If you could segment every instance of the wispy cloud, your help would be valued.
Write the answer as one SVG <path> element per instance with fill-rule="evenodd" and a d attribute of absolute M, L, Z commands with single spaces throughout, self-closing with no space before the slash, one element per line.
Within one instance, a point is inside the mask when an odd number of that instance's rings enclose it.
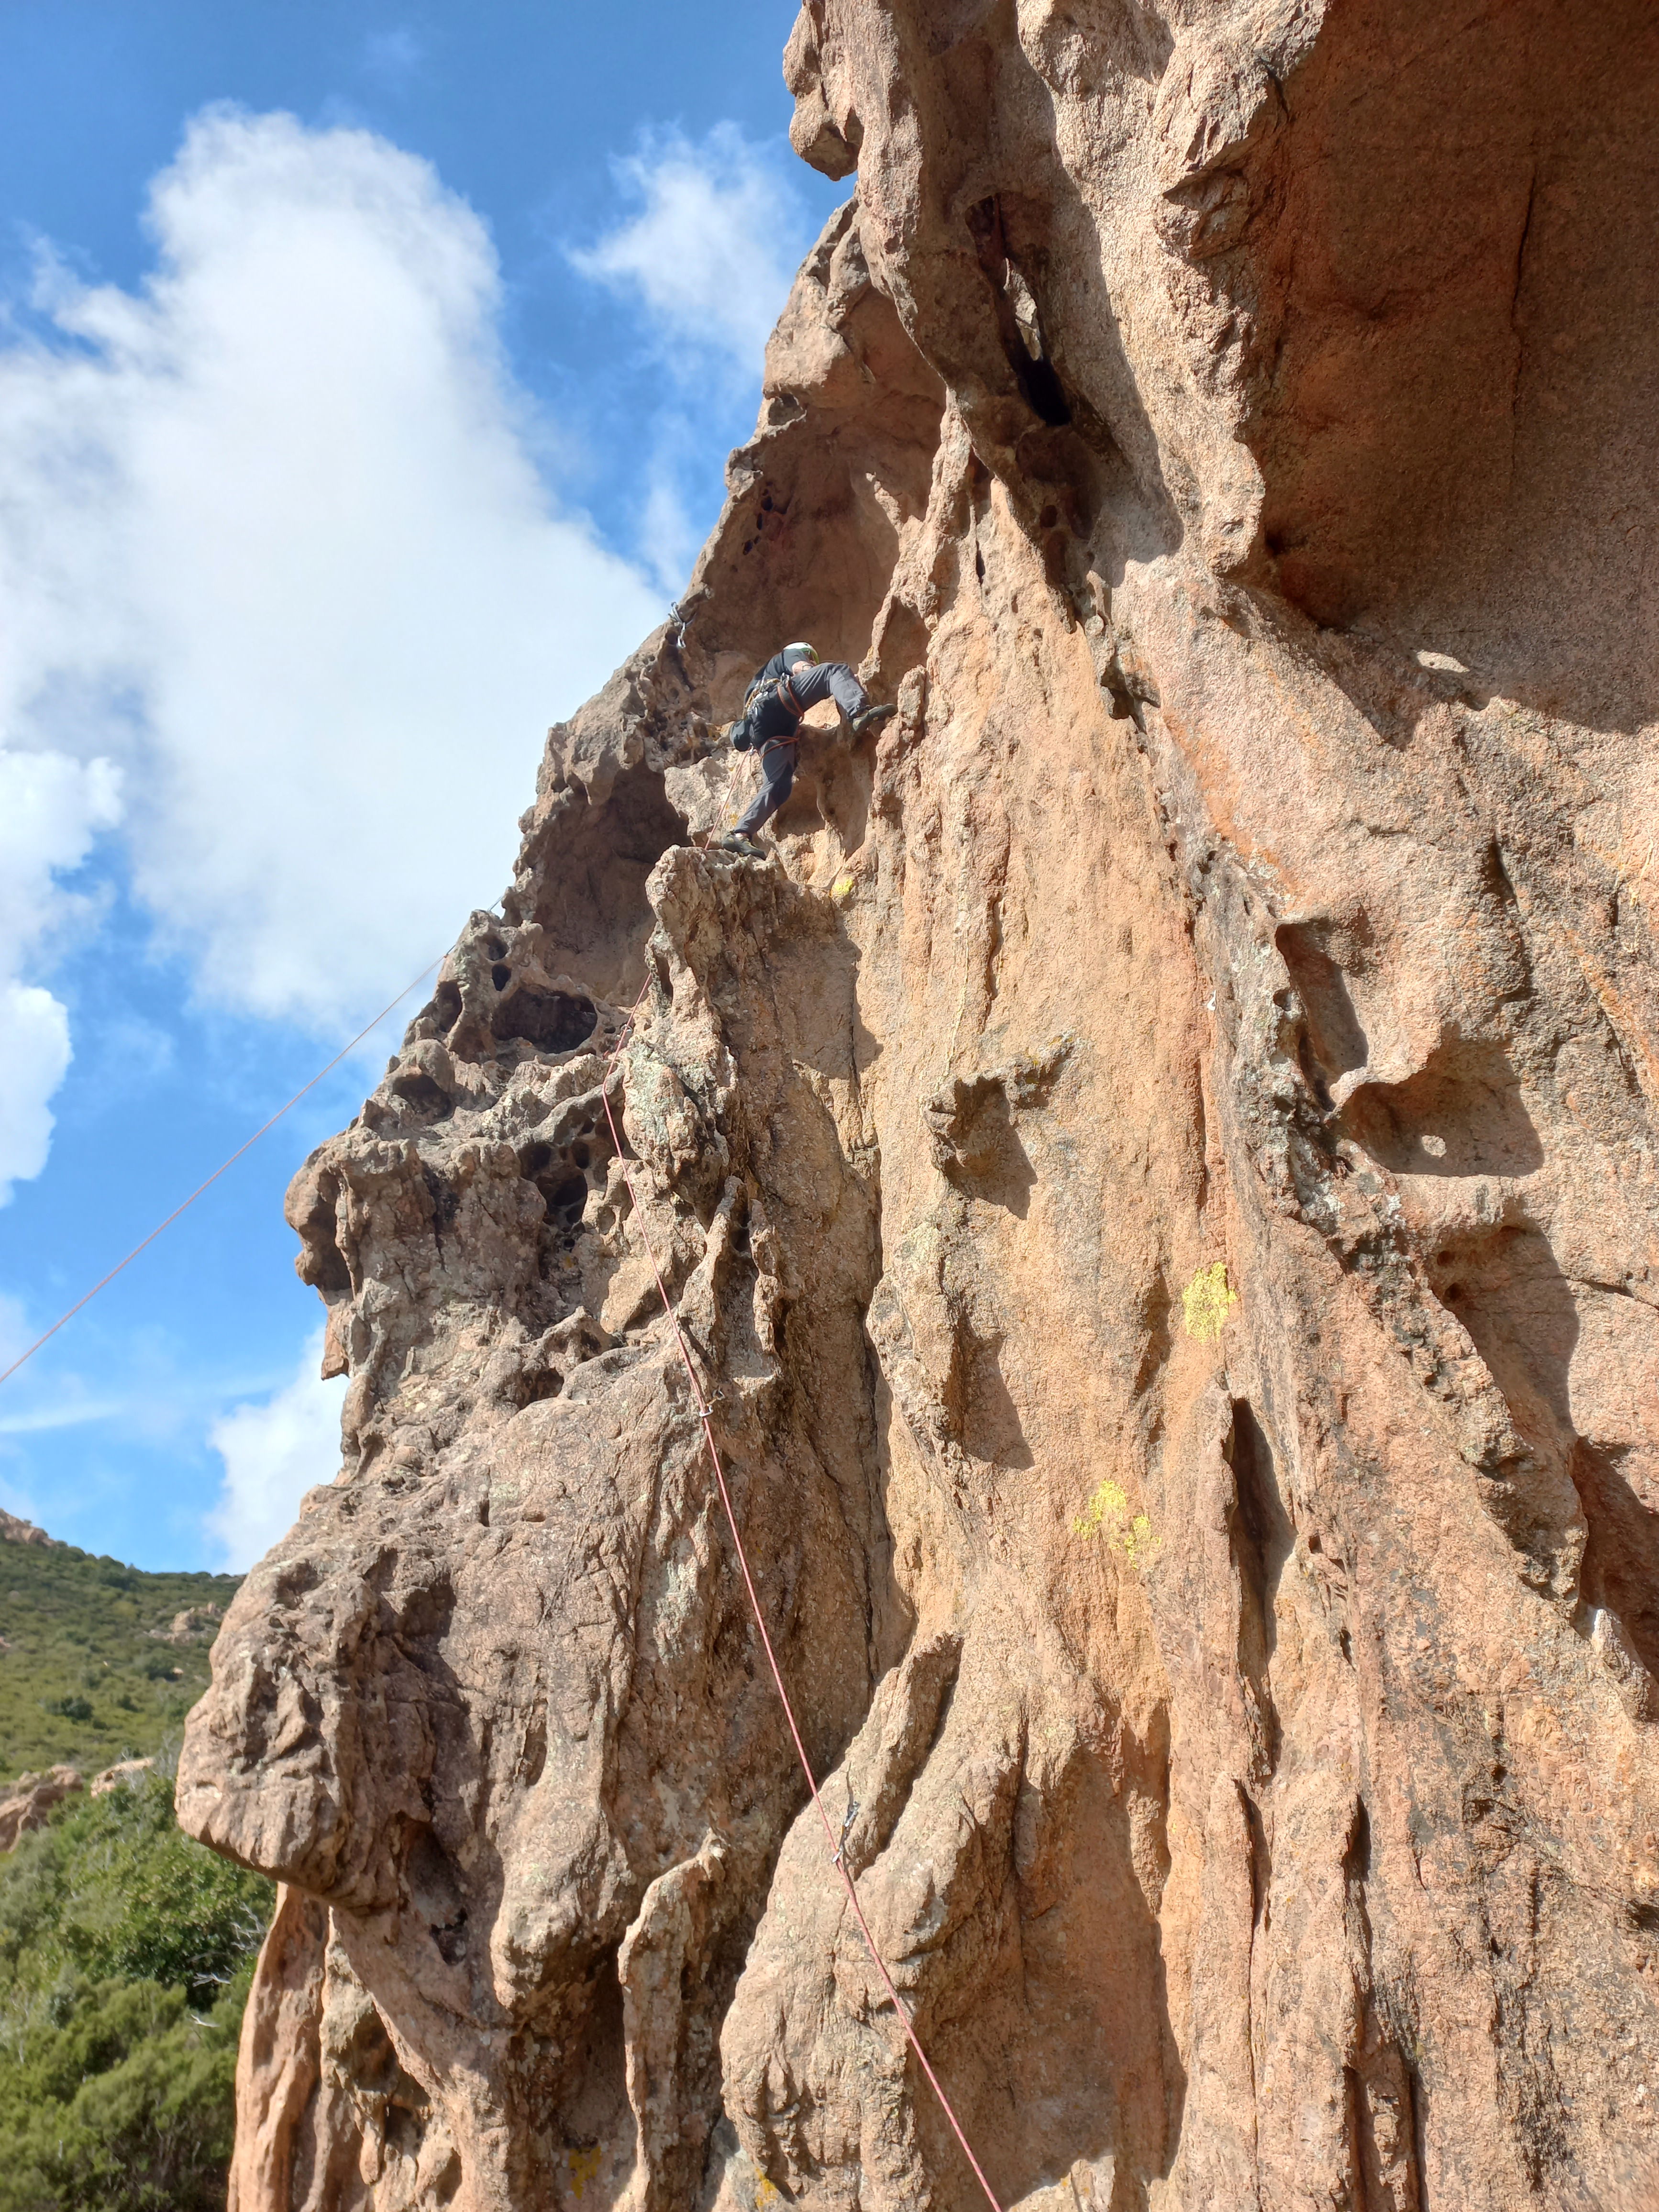
<path fill-rule="evenodd" d="M 363 65 L 369 75 L 383 82 L 400 86 L 418 71 L 426 58 L 425 44 L 410 27 L 401 25 L 368 34 L 362 44 Z"/>
<path fill-rule="evenodd" d="M 611 163 L 620 216 L 592 246 L 566 248 L 576 270 L 628 307 L 640 352 L 658 365 L 662 400 L 641 425 L 645 467 L 635 542 L 639 558 L 664 592 L 672 595 L 683 589 L 700 547 L 702 530 L 692 519 L 691 484 L 707 500 L 707 447 L 759 393 L 765 346 L 812 234 L 813 221 L 793 177 L 787 147 L 756 145 L 727 121 L 696 143 L 672 128 L 646 131 L 631 154 Z"/>
<path fill-rule="evenodd" d="M 629 214 L 588 249 L 573 249 L 571 258 L 580 272 L 636 304 L 645 329 L 670 357 L 678 356 L 689 378 L 706 375 L 713 356 L 745 379 L 758 379 L 764 344 L 784 304 L 811 227 L 802 203 L 777 153 L 750 143 L 733 124 L 721 122 L 698 144 L 675 130 L 647 133 L 633 154 L 613 163 L 615 179 Z"/>

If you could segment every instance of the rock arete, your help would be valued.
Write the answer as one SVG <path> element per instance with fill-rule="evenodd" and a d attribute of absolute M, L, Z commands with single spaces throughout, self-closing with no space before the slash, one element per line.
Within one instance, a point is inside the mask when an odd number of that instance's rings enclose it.
<path fill-rule="evenodd" d="M 1648 2212 L 1659 2204 L 1659 746 L 1655 521 L 1659 374 L 1659 18 L 1646 0 L 811 0 L 787 52 L 798 150 L 854 190 L 805 264 L 766 357 L 764 407 L 684 607 L 548 745 L 513 886 L 471 920 L 385 1081 L 289 1199 L 347 1398 L 343 1464 L 234 1601 L 178 1780 L 185 1826 L 286 1886 L 246 2017 L 233 2197 L 238 2212 L 966 2212 L 980 2199 L 860 1947 L 771 1691 L 640 1232 L 649 1229 L 714 1415 L 770 1626 L 873 1928 L 1003 2205 L 1036 2212 Z M 701 744 L 767 653 L 805 635 L 901 708 L 878 739 L 813 735 L 767 863 L 698 849 L 754 771 Z M 603 1111 L 607 1058 L 641 1000 L 610 1082 L 641 1203 L 630 1208 Z"/>

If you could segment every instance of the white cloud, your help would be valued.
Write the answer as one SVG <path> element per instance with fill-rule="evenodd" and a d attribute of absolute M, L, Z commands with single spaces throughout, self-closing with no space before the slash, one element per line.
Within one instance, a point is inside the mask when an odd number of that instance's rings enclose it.
<path fill-rule="evenodd" d="M 9 982 L 0 986 L 0 1203 L 9 1202 L 14 1182 L 31 1179 L 40 1172 L 47 1156 L 53 1119 L 48 1106 L 67 1070 L 71 1057 L 65 1008 L 44 988 Z"/>
<path fill-rule="evenodd" d="M 140 293 L 82 286 L 49 265 L 40 299 L 52 334 L 0 349 L 0 736 L 35 752 L 125 761 L 132 878 L 168 946 L 190 957 L 203 994 L 234 1008 L 332 1027 L 376 1002 L 450 942 L 465 913 L 502 888 L 545 725 L 592 691 L 659 615 L 646 580 L 555 507 L 531 456 L 542 434 L 506 368 L 499 339 L 500 274 L 484 227 L 426 164 L 364 130 L 308 131 L 292 118 L 216 108 L 198 118 L 149 200 L 158 269 Z"/>
<path fill-rule="evenodd" d="M 697 146 L 676 131 L 647 134 L 636 154 L 613 164 L 618 187 L 635 209 L 629 219 L 572 259 L 581 272 L 641 306 L 664 351 L 688 350 L 687 372 L 705 374 L 709 355 L 724 356 L 746 380 L 757 378 L 766 341 L 784 305 L 805 239 L 805 219 L 799 198 L 775 158 L 746 142 L 734 125 L 722 122 Z"/>
<path fill-rule="evenodd" d="M 98 833 L 119 819 L 121 778 L 109 761 L 100 758 L 84 764 L 62 753 L 0 750 L 0 973 L 15 974 L 38 942 L 76 910 L 52 883 L 55 875 L 80 866 Z"/>
<path fill-rule="evenodd" d="M 119 776 L 108 761 L 99 758 L 85 765 L 61 753 L 0 750 L 0 1206 L 9 1202 L 15 1182 L 39 1175 L 46 1160 L 53 1121 L 48 1106 L 70 1062 L 67 1011 L 45 988 L 21 981 L 36 949 L 64 933 L 86 910 L 86 903 L 64 892 L 54 878 L 83 862 L 97 834 L 119 818 Z"/>
<path fill-rule="evenodd" d="M 307 1343 L 295 1379 L 261 1404 L 243 1405 L 212 1425 L 209 1441 L 225 1463 L 226 1474 L 218 1504 L 206 1517 L 207 1534 L 220 1548 L 226 1570 L 241 1572 L 260 1557 L 292 1526 L 300 1500 L 308 1489 L 334 1480 L 341 1458 L 340 1425 L 345 1377 L 324 1383 L 317 1378 L 324 1345 L 320 1328 Z"/>

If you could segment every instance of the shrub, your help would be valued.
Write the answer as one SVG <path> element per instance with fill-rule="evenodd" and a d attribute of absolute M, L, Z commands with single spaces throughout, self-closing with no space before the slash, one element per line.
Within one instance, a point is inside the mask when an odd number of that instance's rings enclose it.
<path fill-rule="evenodd" d="M 270 1884 L 210 1855 L 177 1829 L 169 1782 L 155 1774 L 98 1800 L 70 1800 L 0 1863 L 0 2212 L 206 2212 L 222 2206 L 233 2135 L 234 2053 L 253 1960 L 274 1901 Z"/>
<path fill-rule="evenodd" d="M 246 1967 L 204 2020 L 189 2013 L 183 1991 L 149 1982 L 78 1981 L 56 1993 L 0 2055 L 0 2212 L 216 2212 L 223 2207 L 234 2131 L 234 2078 L 240 2022 L 252 1969 Z"/>

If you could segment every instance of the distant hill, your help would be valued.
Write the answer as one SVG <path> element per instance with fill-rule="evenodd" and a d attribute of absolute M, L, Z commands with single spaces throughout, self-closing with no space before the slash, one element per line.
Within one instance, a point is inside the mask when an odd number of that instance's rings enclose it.
<path fill-rule="evenodd" d="M 197 1573 L 149 1573 L 46 1538 L 30 1525 L 7 1515 L 0 1532 L 0 1786 L 22 1771 L 68 1762 L 92 1772 L 125 1756 L 153 1754 L 179 1732 L 185 1713 L 208 1684 L 208 1647 L 240 1577 Z"/>

